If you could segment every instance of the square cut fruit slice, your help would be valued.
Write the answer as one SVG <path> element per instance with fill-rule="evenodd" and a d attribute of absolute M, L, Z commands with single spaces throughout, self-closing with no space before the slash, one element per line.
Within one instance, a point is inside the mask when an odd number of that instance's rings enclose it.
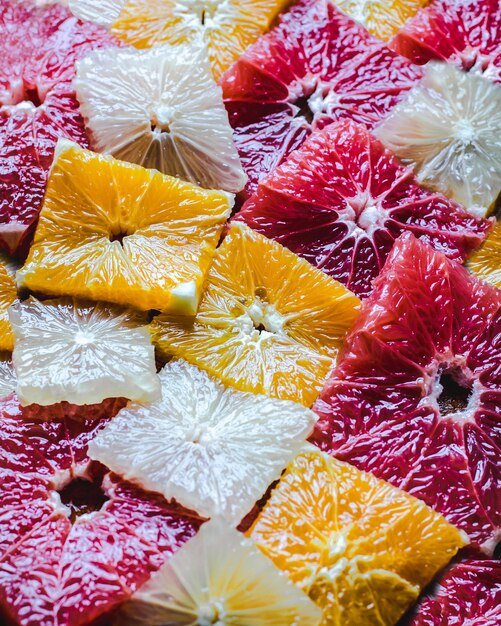
<path fill-rule="evenodd" d="M 418 596 L 420 591 L 465 543 L 465 536 L 423 503 L 388 484 L 318 451 L 313 450 L 301 454 L 290 464 L 249 533 L 260 549 L 323 609 L 322 626 L 337 624 L 356 626 L 369 623 L 381 626 L 393 626 Z"/>
<path fill-rule="evenodd" d="M 33 291 L 54 295 L 68 295 L 129 305 L 142 310 L 156 309 L 171 310 L 191 315 L 196 312 L 204 278 L 224 225 L 231 212 L 233 197 L 223 192 L 209 191 L 171 177 L 82 149 L 68 142 L 61 142 L 58 147 L 33 245 L 25 265 L 17 274 L 18 284 Z"/>
<path fill-rule="evenodd" d="M 156 371 L 154 350 L 148 328 L 136 313 L 119 311 L 103 304 L 86 304 L 64 299 L 42 302 L 30 297 L 27 301 L 14 303 L 8 311 L 15 339 L 13 359 L 17 380 L 17 393 L 23 404 L 49 405 L 64 401 L 79 405 L 98 403 L 107 398 L 126 398 L 139 401 L 149 401 L 157 398 L 160 392 L 160 384 Z"/>
<path fill-rule="evenodd" d="M 467 265 L 471 271 L 480 278 L 501 289 L 501 221 L 498 220 L 483 245 L 469 258 Z"/>
<path fill-rule="evenodd" d="M 315 133 L 279 167 L 260 183 L 257 191 L 245 204 L 236 218 L 266 236 L 274 239 L 345 285 L 359 296 L 368 296 L 372 289 L 372 283 L 381 270 L 395 240 L 402 232 L 409 231 L 455 260 L 462 262 L 470 252 L 481 244 L 490 225 L 488 221 L 478 219 L 468 214 L 463 207 L 441 195 L 427 190 L 419 185 L 411 169 L 404 166 L 371 135 L 365 127 L 348 119 L 330 125 Z"/>
<path fill-rule="evenodd" d="M 0 252 L 0 351 L 10 352 L 13 348 L 13 337 L 8 316 L 8 308 L 14 303 L 17 298 L 17 291 L 15 281 L 15 269 L 12 263 L 4 256 Z"/>
<path fill-rule="evenodd" d="M 168 624 L 190 626 L 198 625 L 265 626 L 316 626 L 320 623 L 321 613 L 314 603 L 265 557 L 250 540 L 218 517 L 204 524 L 196 536 L 185 544 L 179 551 L 134 594 L 132 601 L 124 606 L 113 623 L 117 626 L 162 626 Z"/>
<path fill-rule="evenodd" d="M 293 400 L 309 406 L 314 401 L 338 355 L 345 336 L 358 314 L 359 300 L 343 286 L 278 244 L 253 231 L 243 224 L 235 223 L 216 253 L 208 275 L 198 314 L 193 319 L 165 314 L 155 318 L 152 327 L 154 340 L 162 355 L 180 357 L 200 367 L 216 378 L 243 391 L 265 394 L 275 398 Z"/>
<path fill-rule="evenodd" d="M 241 160 L 249 179 L 246 191 L 253 192 L 259 181 L 276 167 L 291 151 L 299 146 L 311 132 L 339 119 L 348 118 L 364 124 L 371 128 L 387 115 L 404 94 L 422 75 L 422 70 L 390 50 L 383 42 L 372 36 L 364 28 L 342 13 L 331 0 L 301 0 L 281 16 L 278 25 L 254 45 L 225 73 L 220 82 Z"/>
<path fill-rule="evenodd" d="M 133 404 L 122 410 L 90 444 L 89 453 L 92 459 L 99 461 L 124 478 L 176 501 L 206 517 L 222 516 L 235 527 L 262 496 L 270 484 L 279 477 L 282 470 L 301 448 L 316 423 L 316 416 L 310 409 L 289 401 L 278 400 L 226 387 L 194 366 L 182 361 L 170 361 L 160 373 L 162 399 L 148 405 Z"/>

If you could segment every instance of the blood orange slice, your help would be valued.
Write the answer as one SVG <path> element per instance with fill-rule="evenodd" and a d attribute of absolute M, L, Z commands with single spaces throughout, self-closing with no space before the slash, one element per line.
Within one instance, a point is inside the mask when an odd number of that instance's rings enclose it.
<path fill-rule="evenodd" d="M 301 0 L 280 17 L 279 24 L 250 48 L 222 77 L 221 85 L 243 165 L 249 177 L 247 191 L 253 191 L 261 178 L 275 168 L 289 152 L 300 145 L 313 129 L 320 128 L 339 118 L 351 118 L 372 127 L 386 115 L 421 75 L 421 70 L 388 49 L 384 43 L 372 36 L 361 26 L 342 13 L 330 0 Z"/>
<path fill-rule="evenodd" d="M 498 486 L 501 476 L 499 461 L 501 442 L 499 430 L 499 404 L 501 396 L 501 291 L 475 279 L 465 269 L 407 233 L 397 241 L 372 294 L 364 304 L 361 316 L 348 340 L 343 357 L 315 406 L 320 418 L 312 440 L 323 450 L 391 482 L 423 500 L 469 534 L 472 542 L 491 552 L 500 538 L 501 521 Z"/>
<path fill-rule="evenodd" d="M 367 296 L 372 288 L 372 282 L 382 268 L 395 239 L 404 231 L 409 231 L 456 260 L 462 261 L 472 249 L 479 246 L 489 226 L 489 222 L 473 218 L 461 206 L 439 194 L 430 192 L 420 186 L 410 170 L 403 166 L 362 125 L 346 120 L 332 124 L 314 134 L 280 166 L 260 183 L 258 190 L 244 205 L 236 219 L 245 221 L 250 227 L 284 245 L 361 296 Z"/>

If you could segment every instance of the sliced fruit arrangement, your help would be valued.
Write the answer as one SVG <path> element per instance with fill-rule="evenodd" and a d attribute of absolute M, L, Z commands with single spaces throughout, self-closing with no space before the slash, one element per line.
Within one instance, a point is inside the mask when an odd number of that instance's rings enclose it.
<path fill-rule="evenodd" d="M 86 455 L 87 441 L 124 405 L 124 401 L 109 401 L 102 405 L 82 408 L 65 405 L 36 410 L 37 422 L 23 411 L 14 397 L 2 402 L 0 413 L 0 482 L 2 493 L 0 505 L 0 608 L 7 619 L 20 626 L 42 625 L 79 626 L 90 622 L 123 602 L 188 539 L 194 535 L 201 522 L 196 516 L 154 494 L 148 494 L 108 474 L 106 469 L 90 463 Z"/>
<path fill-rule="evenodd" d="M 480 72 L 495 82 L 501 82 L 501 14 L 498 0 L 431 0 L 429 4 L 414 17 L 408 21 L 391 42 L 391 47 L 414 62 L 420 64 L 433 60 L 446 60 L 466 71 Z"/>
<path fill-rule="evenodd" d="M 237 192 L 244 187 L 246 180 L 232 136 L 232 131 L 219 88 L 212 77 L 205 47 L 202 43 L 189 45 L 163 46 L 142 52 L 120 49 L 97 51 L 78 63 L 75 85 L 79 102 L 91 137 L 91 144 L 98 151 L 172 175 L 205 187 Z"/>
<path fill-rule="evenodd" d="M 156 399 L 160 392 L 160 383 L 156 373 L 154 352 L 149 331 L 143 319 L 133 312 L 123 312 L 103 304 L 95 305 L 75 302 L 68 299 L 52 300 L 41 302 L 32 297 L 23 302 L 17 302 L 9 308 L 9 316 L 15 339 L 13 359 L 17 380 L 17 394 L 24 404 L 49 405 L 64 401 L 80 405 L 98 403 L 107 398 L 125 397 L 132 400 L 145 401 Z"/>
<path fill-rule="evenodd" d="M 118 18 L 120 12 L 127 0 L 69 0 L 68 4 L 74 15 L 82 19 L 91 21 L 103 26 L 110 27 L 114 21 Z"/>
<path fill-rule="evenodd" d="M 501 189 L 501 87 L 493 84 L 477 74 L 466 74 L 449 64 L 429 63 L 425 69 L 425 78 L 410 91 L 407 98 L 399 103 L 375 131 L 376 135 L 405 163 L 414 167 L 418 178 L 422 183 L 460 202 L 474 215 L 485 215 L 495 201 Z"/>
<path fill-rule="evenodd" d="M 499 495 L 501 441 L 499 434 L 499 408 L 501 400 L 501 291 L 472 277 L 467 270 L 408 234 L 403 234 L 396 243 L 372 294 L 364 303 L 362 313 L 347 341 L 342 359 L 314 408 L 320 417 L 312 440 L 322 449 L 386 480 L 420 498 L 469 535 L 473 543 L 490 553 L 496 546 L 501 526 Z"/>
<path fill-rule="evenodd" d="M 242 224 L 235 223 L 214 256 L 214 261 L 209 271 L 198 313 L 193 319 L 165 314 L 156 318 L 151 326 L 154 339 L 163 357 L 176 356 L 196 365 L 216 378 L 243 391 L 261 393 L 284 400 L 294 400 L 309 406 L 316 397 L 338 354 L 345 336 L 358 314 L 359 300 L 343 286 L 275 242 L 267 239 Z"/>
<path fill-rule="evenodd" d="M 385 117 L 406 92 L 422 75 L 421 69 L 389 50 L 386 45 L 344 14 L 329 0 L 301 0 L 281 16 L 278 25 L 248 50 L 221 79 L 223 93 L 243 165 L 249 177 L 247 191 L 252 192 L 263 177 L 274 169 L 291 151 L 299 146 L 311 132 L 341 118 L 349 118 L 372 127 Z"/>
<path fill-rule="evenodd" d="M 388 484 L 318 451 L 301 453 L 290 465 L 249 533 L 260 549 L 323 609 L 322 625 L 359 626 L 363 624 L 393 625 L 418 596 L 420 591 L 466 542 L 463 534 L 423 503 Z"/>
<path fill-rule="evenodd" d="M 234 197 L 223 192 L 206 190 L 171 177 L 82 149 L 74 144 L 62 141 L 58 147 L 34 241 L 25 265 L 17 274 L 19 285 L 33 291 L 54 295 L 65 295 L 113 302 L 143 309 L 173 310 L 192 315 L 196 312 L 204 278 L 225 223 L 230 214 Z"/>
<path fill-rule="evenodd" d="M 90 444 L 89 451 L 90 457 L 105 464 L 114 472 L 146 489 L 158 492 L 207 517 L 222 516 L 236 526 L 262 496 L 273 481 L 279 478 L 282 470 L 300 449 L 312 431 L 317 418 L 311 410 L 293 402 L 274 399 L 225 387 L 194 366 L 182 361 L 170 361 L 161 372 L 162 399 L 149 405 L 133 404 L 122 410 Z"/>
<path fill-rule="evenodd" d="M 482 279 L 501 289 L 501 221 L 498 220 L 494 226 L 490 234 L 480 249 L 471 256 L 468 262 L 468 266 L 471 271 Z"/>
<path fill-rule="evenodd" d="M 366 296 L 372 291 L 372 281 L 379 273 L 397 237 L 404 231 L 409 231 L 460 262 L 481 243 L 490 224 L 469 215 L 461 206 L 441 195 L 427 190 L 420 186 L 410 169 L 403 166 L 361 125 L 347 120 L 330 125 L 315 133 L 279 167 L 261 182 L 257 191 L 244 205 L 236 219 L 244 221 L 253 229 L 277 241 L 344 284 L 359 296 Z"/>
<path fill-rule="evenodd" d="M 0 400 L 1 400 L 14 392 L 16 388 L 16 379 L 9 352 L 0 352 Z"/>
<path fill-rule="evenodd" d="M 0 253 L 0 352 L 5 351 L 12 351 L 13 347 L 13 337 L 8 316 L 8 309 L 14 302 L 17 298 L 17 291 L 15 281 L 15 269 L 8 259 Z"/>

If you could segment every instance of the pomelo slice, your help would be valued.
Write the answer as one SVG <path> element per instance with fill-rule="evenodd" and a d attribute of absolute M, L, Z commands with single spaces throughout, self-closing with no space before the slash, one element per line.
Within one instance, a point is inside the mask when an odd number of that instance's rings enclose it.
<path fill-rule="evenodd" d="M 337 624 L 356 626 L 362 624 L 393 625 L 417 597 L 419 592 L 465 543 L 464 536 L 441 516 L 416 499 L 369 474 L 365 474 L 318 451 L 313 450 L 301 454 L 290 464 L 249 533 L 260 549 L 323 609 L 322 626 Z"/>
<path fill-rule="evenodd" d="M 257 191 L 244 205 L 235 220 L 244 221 L 252 228 L 266 236 L 274 239 L 345 285 L 359 296 L 367 296 L 372 289 L 372 281 L 379 273 L 397 237 L 404 231 L 409 231 L 456 260 L 463 261 L 471 250 L 479 246 L 490 224 L 470 216 L 461 206 L 439 194 L 428 191 L 419 185 L 411 170 L 400 164 L 394 156 L 361 125 L 347 120 L 330 125 L 315 133 L 279 167 L 260 183 Z"/>
<path fill-rule="evenodd" d="M 216 253 L 208 275 L 198 314 L 193 318 L 165 315 L 155 318 L 152 327 L 153 338 L 162 356 L 182 358 L 206 371 L 212 376 L 243 391 L 258 393 L 285 400 L 293 400 L 309 406 L 316 397 L 342 346 L 344 337 L 358 315 L 359 300 L 343 286 L 275 242 L 269 240 L 240 223 L 235 223 Z"/>
<path fill-rule="evenodd" d="M 124 397 L 145 402 L 157 398 L 160 392 L 160 384 L 156 373 L 154 353 L 149 331 L 144 321 L 135 313 L 115 310 L 107 305 L 80 303 L 65 299 L 41 302 L 31 297 L 27 301 L 15 303 L 8 311 L 15 339 L 13 359 L 17 380 L 17 393 L 24 404 L 49 405 L 64 401 L 80 405 L 98 403 L 107 398 Z"/>
<path fill-rule="evenodd" d="M 142 52 L 120 49 L 97 51 L 78 63 L 75 85 L 82 112 L 95 149 L 123 160 L 139 164 L 208 188 L 237 192 L 244 187 L 246 180 L 232 137 L 232 131 L 222 99 L 221 91 L 212 78 L 205 45 L 199 43 L 179 46 L 163 46 Z"/>
<path fill-rule="evenodd" d="M 465 269 L 407 233 L 397 241 L 372 294 L 364 303 L 361 315 L 347 342 L 342 359 L 315 406 L 320 417 L 312 440 L 324 450 L 386 480 L 420 498 L 469 535 L 473 543 L 490 553 L 500 538 L 501 518 L 498 504 L 500 475 L 499 460 L 501 445 L 499 429 L 499 406 L 501 390 L 501 291 L 476 279 Z"/>
<path fill-rule="evenodd" d="M 14 302 L 17 298 L 17 291 L 15 281 L 15 269 L 12 263 L 0 253 L 0 352 L 5 351 L 12 351 L 13 347 L 13 337 L 8 316 L 8 309 Z"/>
<path fill-rule="evenodd" d="M 468 262 L 468 266 L 471 271 L 482 279 L 501 289 L 501 221 L 497 221 L 494 227 L 484 243 L 470 258 Z"/>
<path fill-rule="evenodd" d="M 121 11 L 127 0 L 69 0 L 68 4 L 70 9 L 74 15 L 82 19 L 91 21 L 103 26 L 110 27 L 113 22 L 117 19 Z"/>
<path fill-rule="evenodd" d="M 485 215 L 496 199 L 501 189 L 501 87 L 494 85 L 478 74 L 465 74 L 449 64 L 429 63 L 425 69 L 425 78 L 410 91 L 407 98 L 396 106 L 390 114 L 374 132 L 404 162 L 414 167 L 420 182 L 460 202 L 474 215 Z"/>
<path fill-rule="evenodd" d="M 406 92 L 422 75 L 422 70 L 388 49 L 386 45 L 344 14 L 329 0 L 299 0 L 288 12 L 281 15 L 277 26 L 255 44 L 225 73 L 220 82 L 241 160 L 249 179 L 246 191 L 253 192 L 259 181 L 276 166 L 313 131 L 339 119 L 349 118 L 372 127 L 385 117 Z"/>
<path fill-rule="evenodd" d="M 142 587 L 135 594 L 132 601 L 125 606 L 115 621 L 116 626 L 159 626 L 167 624 L 186 625 L 251 626 L 317 626 L 320 622 L 321 613 L 306 595 L 292 584 L 271 562 L 263 556 L 250 540 L 218 517 L 204 524 L 196 536 L 187 543 Z"/>
<path fill-rule="evenodd" d="M 54 295 L 65 295 L 114 302 L 144 310 L 154 309 L 171 310 L 191 315 L 196 312 L 204 278 L 224 225 L 231 212 L 233 196 L 224 192 L 208 191 L 168 176 L 88 151 L 68 142 L 61 142 L 58 147 L 33 245 L 25 265 L 17 274 L 18 284 L 33 291 Z"/>
<path fill-rule="evenodd" d="M 501 14 L 498 0 L 431 0 L 431 2 L 413 18 L 408 21 L 391 42 L 391 47 L 414 62 L 420 64 L 433 60 L 449 61 L 465 71 L 473 71 L 483 73 L 485 77 L 497 82 L 501 82 Z"/>

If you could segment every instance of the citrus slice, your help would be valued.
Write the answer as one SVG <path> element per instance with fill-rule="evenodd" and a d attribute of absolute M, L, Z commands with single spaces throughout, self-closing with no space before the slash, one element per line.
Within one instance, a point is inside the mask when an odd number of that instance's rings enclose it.
<path fill-rule="evenodd" d="M 449 61 L 464 70 L 483 73 L 485 77 L 497 82 L 501 82 L 501 17 L 498 0 L 431 0 L 428 5 L 413 18 L 408 21 L 391 42 L 391 47 L 416 63 L 423 64 L 431 60 Z"/>
<path fill-rule="evenodd" d="M 315 450 L 301 454 L 290 464 L 249 533 L 260 549 L 323 609 L 322 625 L 358 626 L 365 624 L 392 626 L 418 596 L 419 592 L 465 543 L 464 535 L 423 503 L 388 484 Z"/>
<path fill-rule="evenodd" d="M 17 394 L 24 404 L 50 405 L 63 401 L 81 405 L 98 403 L 107 398 L 126 398 L 141 401 L 154 400 L 160 392 L 160 384 L 156 373 L 154 353 L 148 328 L 142 325 L 142 320 L 134 313 L 116 311 L 104 304 L 90 305 L 64 300 L 54 300 L 42 302 L 30 297 L 27 301 L 14 303 L 8 311 L 15 339 L 13 358 L 17 379 Z"/>
<path fill-rule="evenodd" d="M 373 280 L 380 272 L 396 238 L 404 231 L 410 231 L 456 260 L 463 261 L 471 250 L 480 245 L 490 224 L 470 216 L 461 206 L 439 194 L 428 191 L 420 186 L 410 170 L 403 166 L 362 125 L 346 120 L 328 126 L 314 134 L 280 166 L 260 183 L 257 191 L 244 205 L 236 219 L 245 221 L 250 227 L 266 236 L 274 239 L 345 285 L 359 296 L 366 296 L 371 292 Z"/>
<path fill-rule="evenodd" d="M 308 406 L 313 402 L 337 356 L 346 334 L 358 314 L 359 300 L 343 286 L 275 242 L 269 240 L 242 224 L 235 223 L 217 252 L 208 275 L 198 314 L 192 319 L 163 314 L 155 319 L 152 326 L 154 340 L 162 355 L 180 357 L 200 367 L 216 378 L 243 391 L 265 394 L 280 399 L 297 401 Z"/>
<path fill-rule="evenodd" d="M 315 405 L 319 418 L 312 440 L 325 451 L 364 470 L 369 471 L 420 498 L 469 535 L 473 543 L 488 552 L 493 551 L 500 537 L 501 517 L 498 502 L 499 493 L 501 440 L 499 430 L 499 405 L 501 398 L 501 291 L 474 278 L 467 270 L 406 233 L 396 243 L 370 297 L 365 302 L 358 322 L 349 338 L 335 373 Z"/>
<path fill-rule="evenodd" d="M 8 315 L 8 309 L 14 302 L 17 298 L 17 291 L 15 283 L 15 269 L 8 259 L 0 253 L 0 351 L 12 351 L 13 347 L 13 337 L 10 326 Z"/>
<path fill-rule="evenodd" d="M 261 179 L 272 170 L 313 131 L 339 119 L 350 118 L 371 128 L 378 124 L 422 75 L 422 69 L 396 54 L 359 24 L 341 12 L 331 0 L 299 0 L 289 11 L 281 15 L 277 25 L 244 53 L 236 63 L 227 71 L 220 81 L 234 136 L 244 169 L 249 177 L 247 192 L 253 192 Z"/>
<path fill-rule="evenodd" d="M 89 453 L 92 459 L 99 461 L 124 478 L 176 501 L 206 517 L 222 516 L 236 526 L 300 449 L 316 423 L 316 414 L 299 404 L 241 392 L 222 385 L 194 366 L 182 361 L 170 361 L 160 373 L 162 399 L 149 405 L 129 405 L 90 443 Z"/>
<path fill-rule="evenodd" d="M 424 80 L 411 90 L 406 100 L 399 103 L 376 130 L 376 135 L 405 163 L 414 166 L 418 178 L 422 183 L 460 202 L 474 215 L 485 215 L 496 199 L 501 189 L 501 88 L 493 84 L 476 74 L 465 74 L 449 64 L 429 63 L 426 68 Z"/>
<path fill-rule="evenodd" d="M 16 387 L 16 379 L 9 353 L 0 353 L 0 401 L 15 391 Z"/>
<path fill-rule="evenodd" d="M 82 112 L 91 135 L 91 143 L 97 151 L 178 177 L 204 187 L 237 192 L 244 187 L 246 180 L 232 137 L 232 131 L 223 102 L 221 92 L 211 75 L 205 46 L 193 44 L 180 46 L 164 46 L 144 51 L 114 49 L 91 54 L 78 63 L 75 85 Z"/>
<path fill-rule="evenodd" d="M 196 312 L 204 278 L 224 225 L 230 214 L 233 197 L 223 192 L 209 191 L 150 170 L 87 151 L 67 142 L 60 142 L 53 166 L 35 238 L 25 265 L 17 274 L 18 284 L 33 291 L 56 295 L 68 295 L 129 305 L 143 310 L 156 309 L 173 310 L 188 314 Z"/>
<path fill-rule="evenodd" d="M 108 27 L 118 18 L 120 12 L 127 0 L 69 0 L 68 5 L 73 14 L 81 19 L 91 21 L 103 26 Z"/>
<path fill-rule="evenodd" d="M 471 256 L 468 261 L 468 266 L 472 272 L 484 280 L 501 289 L 501 221 L 497 221 L 493 229 L 480 249 Z"/>
<path fill-rule="evenodd" d="M 320 621 L 321 613 L 302 591 L 298 589 L 267 559 L 263 556 L 250 540 L 218 517 L 203 525 L 197 535 L 187 543 L 142 587 L 135 594 L 132 600 L 119 614 L 115 622 L 121 626 L 161 626 L 165 624 L 185 625 L 254 626 L 317 626 Z"/>

